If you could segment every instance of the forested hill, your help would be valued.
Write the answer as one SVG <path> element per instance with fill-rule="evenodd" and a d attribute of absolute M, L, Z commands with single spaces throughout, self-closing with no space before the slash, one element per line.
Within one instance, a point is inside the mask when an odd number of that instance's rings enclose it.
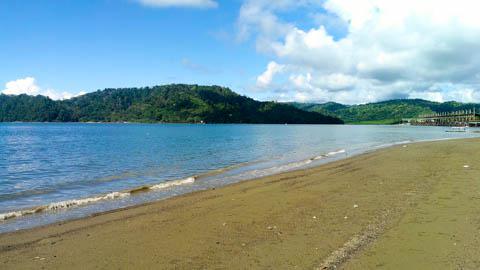
<path fill-rule="evenodd" d="M 347 123 L 380 124 L 391 124 L 398 123 L 403 118 L 412 118 L 421 114 L 437 112 L 448 112 L 475 108 L 480 109 L 480 104 L 452 102 L 446 102 L 442 103 L 429 101 L 418 99 L 400 99 L 360 105 L 345 105 L 332 102 L 320 104 L 292 103 L 295 107 L 309 111 L 319 112 L 328 115 L 339 117 Z"/>
<path fill-rule="evenodd" d="M 308 124 L 339 124 L 344 123 L 336 117 L 326 116 L 320 113 L 305 111 L 286 104 L 271 102 L 260 102 L 244 96 L 239 95 L 227 88 L 216 86 L 182 85 L 170 85 L 140 88 L 106 89 L 63 101 L 54 101 L 46 97 L 21 95 L 16 96 L 0 95 L 0 122 L 26 121 L 37 122 L 117 122 L 121 121 L 142 122 L 196 123 L 237 123 Z"/>

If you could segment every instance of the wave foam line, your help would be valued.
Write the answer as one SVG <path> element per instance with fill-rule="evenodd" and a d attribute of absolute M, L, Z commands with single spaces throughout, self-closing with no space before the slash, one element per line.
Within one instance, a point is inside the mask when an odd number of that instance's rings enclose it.
<path fill-rule="evenodd" d="M 346 150 L 344 149 L 340 149 L 342 150 L 334 151 L 330 152 L 326 154 L 328 157 L 344 153 L 346 153 Z"/>
<path fill-rule="evenodd" d="M 125 198 L 131 194 L 127 192 L 113 192 L 105 195 L 87 198 L 74 200 L 70 200 L 52 203 L 48 205 L 44 206 L 37 207 L 30 209 L 16 211 L 0 214 L 0 220 L 6 220 L 34 214 L 46 211 L 50 211 L 71 208 L 71 207 L 80 206 L 106 200 L 111 200 L 121 198 Z"/>
<path fill-rule="evenodd" d="M 71 208 L 103 201 L 125 198 L 133 194 L 143 191 L 157 190 L 166 189 L 172 187 L 195 183 L 196 177 L 190 177 L 185 179 L 170 181 L 150 186 L 147 186 L 138 188 L 123 192 L 115 192 L 109 193 L 105 195 L 92 197 L 81 199 L 77 199 L 58 202 L 52 203 L 47 205 L 24 210 L 14 211 L 0 214 L 0 220 L 6 220 L 20 217 L 34 214 L 47 211 L 52 211 Z"/>
<path fill-rule="evenodd" d="M 187 184 L 192 184 L 195 182 L 196 178 L 194 177 L 190 177 L 185 179 L 180 180 L 170 181 L 166 182 L 151 186 L 150 189 L 153 190 L 164 189 L 176 186 L 179 186 Z"/>
<path fill-rule="evenodd" d="M 307 159 L 309 160 L 297 161 L 299 162 L 294 162 L 279 166 L 270 168 L 272 169 L 272 170 L 281 172 L 282 171 L 286 171 L 300 167 L 302 167 L 311 163 L 312 161 L 312 159 Z"/>
<path fill-rule="evenodd" d="M 346 149 L 339 149 L 341 150 L 333 151 L 328 153 L 313 157 L 309 159 L 304 160 L 285 164 L 268 168 L 262 169 L 252 170 L 241 175 L 245 175 L 247 174 L 251 175 L 254 175 L 254 177 L 260 177 L 277 173 L 294 170 L 300 168 L 304 167 L 310 164 L 314 161 L 322 159 L 331 157 L 339 154 L 346 153 Z"/>
<path fill-rule="evenodd" d="M 340 150 L 329 152 L 330 153 L 320 155 L 315 157 L 311 159 L 312 161 L 316 160 L 320 160 L 321 159 L 326 158 L 340 154 L 345 153 L 346 153 L 346 150 L 344 149 L 340 149 Z"/>
<path fill-rule="evenodd" d="M 117 199 L 120 198 L 124 198 L 130 196 L 130 192 L 113 192 L 102 196 L 92 197 L 83 199 L 73 200 L 68 200 L 66 201 L 49 204 L 45 209 L 46 210 L 56 210 L 74 207 L 75 206 L 79 206 L 98 202 L 100 201 Z"/>

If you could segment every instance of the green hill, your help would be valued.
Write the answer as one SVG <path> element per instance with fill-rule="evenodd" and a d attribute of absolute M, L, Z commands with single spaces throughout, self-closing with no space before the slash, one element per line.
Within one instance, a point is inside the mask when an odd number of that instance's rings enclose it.
<path fill-rule="evenodd" d="M 400 122 L 402 118 L 412 118 L 421 114 L 437 112 L 447 112 L 470 109 L 476 108 L 480 108 L 480 104 L 452 102 L 448 102 L 442 103 L 429 101 L 418 99 L 400 99 L 381 102 L 358 105 L 345 105 L 332 102 L 320 104 L 306 103 L 290 103 L 296 107 L 308 111 L 319 112 L 328 115 L 338 117 L 347 123 L 362 124 L 392 124 Z"/>
<path fill-rule="evenodd" d="M 10 122 L 17 121 L 36 122 L 59 121 L 68 121 L 72 120 L 72 111 L 61 102 L 55 101 L 43 96 L 32 96 L 24 95 L 12 96 L 0 94 L 0 122 Z"/>
<path fill-rule="evenodd" d="M 0 122 L 14 121 L 69 122 L 85 122 L 89 121 L 102 122 L 117 122 L 121 121 L 142 122 L 197 123 L 263 123 L 282 124 L 286 123 L 295 124 L 339 124 L 344 123 L 336 117 L 326 116 L 317 112 L 302 110 L 286 104 L 271 102 L 260 102 L 244 96 L 239 95 L 227 88 L 216 86 L 203 86 L 179 84 L 141 88 L 106 89 L 63 101 L 54 101 L 46 97 L 21 95 L 17 96 L 0 95 Z"/>

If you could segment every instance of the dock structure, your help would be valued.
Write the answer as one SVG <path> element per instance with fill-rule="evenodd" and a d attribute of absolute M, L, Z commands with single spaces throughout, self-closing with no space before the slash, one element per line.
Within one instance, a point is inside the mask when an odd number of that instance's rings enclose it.
<path fill-rule="evenodd" d="M 408 119 L 404 119 L 404 122 L 408 122 L 412 125 L 421 126 L 465 126 L 476 127 L 480 126 L 480 113 L 475 108 L 470 110 L 465 110 L 450 112 L 441 112 L 430 114 L 419 115 L 417 118 Z"/>

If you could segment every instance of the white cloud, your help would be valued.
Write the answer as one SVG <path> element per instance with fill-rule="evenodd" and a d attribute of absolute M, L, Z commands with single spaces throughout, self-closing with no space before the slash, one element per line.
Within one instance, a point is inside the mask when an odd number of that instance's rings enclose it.
<path fill-rule="evenodd" d="M 441 100 L 480 101 L 480 21 L 477 14 L 480 7 L 480 2 L 465 0 L 450 1 L 444 0 L 406 0 L 402 1 L 390 0 L 306 0 L 302 1 L 284 0 L 277 1 L 251 0 L 243 4 L 238 20 L 240 36 L 246 37 L 254 35 L 256 39 L 257 50 L 270 56 L 274 62 L 283 67 L 283 71 L 290 80 L 279 91 L 273 75 L 263 89 L 283 98 L 316 101 L 336 100 L 351 103 L 361 103 L 399 97 L 422 97 L 433 100 Z M 282 18 L 287 18 L 288 10 L 310 13 L 314 10 L 319 12 L 311 19 L 313 27 L 305 29 Z M 342 37 L 335 32 L 335 25 L 341 27 Z M 271 68 L 269 64 L 262 76 L 268 74 Z"/>
<path fill-rule="evenodd" d="M 357 84 L 358 78 L 347 75 L 340 73 L 334 73 L 322 76 L 317 76 L 313 77 L 311 73 L 304 74 L 296 74 L 290 76 L 290 82 L 295 86 L 300 89 L 308 89 L 321 88 L 332 92 L 352 89 Z"/>
<path fill-rule="evenodd" d="M 431 100 L 439 102 L 451 101 L 452 100 L 468 103 L 474 102 L 478 102 L 480 99 L 480 92 L 466 86 L 455 86 L 451 84 L 443 85 L 436 84 L 426 91 L 420 91 L 422 92 L 415 91 L 410 93 L 410 98 L 418 98 Z"/>
<path fill-rule="evenodd" d="M 36 85 L 35 78 L 31 77 L 25 77 L 27 78 L 20 79 L 13 81 L 7 82 L 5 86 L 6 88 L 1 92 L 8 95 L 17 95 L 22 94 L 33 95 L 37 95 L 39 92 L 40 88 Z"/>
<path fill-rule="evenodd" d="M 216 8 L 218 5 L 218 3 L 212 0 L 136 0 L 138 1 L 142 4 L 147 6 L 163 8 L 174 7 L 180 7 L 201 8 Z"/>
<path fill-rule="evenodd" d="M 284 70 L 284 66 L 272 61 L 268 65 L 266 71 L 257 77 L 257 86 L 262 88 L 270 86 L 271 83 L 274 78 L 275 75 L 283 71 Z"/>
<path fill-rule="evenodd" d="M 35 78 L 31 77 L 26 77 L 26 78 L 14 80 L 6 83 L 5 88 L 1 93 L 8 95 L 16 95 L 25 94 L 34 96 L 37 95 L 41 95 L 50 97 L 51 99 L 58 100 L 68 99 L 77 96 L 85 94 L 87 92 L 80 92 L 77 94 L 73 94 L 68 92 L 62 91 L 62 92 L 51 89 L 43 89 L 37 85 Z"/>

